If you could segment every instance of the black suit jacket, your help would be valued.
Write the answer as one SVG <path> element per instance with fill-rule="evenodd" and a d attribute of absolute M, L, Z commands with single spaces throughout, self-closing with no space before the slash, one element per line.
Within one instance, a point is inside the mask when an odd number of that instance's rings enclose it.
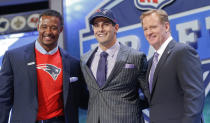
<path fill-rule="evenodd" d="M 35 58 L 35 52 L 34 50 L 35 46 L 34 42 L 25 46 L 12 50 L 6 52 L 3 59 L 2 66 L 0 73 L 0 123 L 8 123 L 10 109 L 12 109 L 11 114 L 11 123 L 35 123 L 37 115 L 38 108 L 37 85 L 37 76 Z M 86 109 L 88 97 L 85 87 L 85 84 L 83 83 L 82 78 L 79 61 L 74 58 L 70 56 L 60 48 L 59 49 L 61 54 L 63 67 L 63 95 L 64 109 L 65 119 L 66 123 L 78 123 L 78 107 L 80 106 Z M 77 77 L 80 79 L 74 82 L 70 82 L 70 77 Z"/>
<path fill-rule="evenodd" d="M 151 95 L 149 100 L 150 104 L 150 115 L 151 123 L 201 123 L 201 117 L 204 101 L 204 86 L 202 76 L 202 72 L 199 57 L 196 51 L 191 47 L 185 44 L 178 43 L 175 41 L 171 41 L 166 48 L 159 61 L 156 68 L 153 79 L 153 83 Z M 147 81 L 149 76 L 149 72 L 152 64 L 152 57 L 149 62 L 148 70 L 147 75 Z"/>

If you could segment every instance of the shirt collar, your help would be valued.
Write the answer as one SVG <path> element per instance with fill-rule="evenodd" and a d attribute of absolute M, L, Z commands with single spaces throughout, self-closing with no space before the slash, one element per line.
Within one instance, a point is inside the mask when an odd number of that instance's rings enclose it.
<path fill-rule="evenodd" d="M 119 42 L 116 42 L 113 46 L 106 50 L 105 52 L 108 53 L 109 56 L 113 57 L 115 53 L 120 47 L 120 46 Z M 101 51 L 102 52 L 104 51 L 99 47 L 97 51 L 97 52 L 100 56 Z"/>
<path fill-rule="evenodd" d="M 38 41 L 37 39 L 35 43 L 35 47 L 40 53 L 45 54 L 47 54 L 52 55 L 57 52 L 58 48 L 58 46 L 55 47 L 55 48 L 48 52 L 42 47 Z"/>
<path fill-rule="evenodd" d="M 161 56 L 169 43 L 169 42 L 173 39 L 171 35 L 169 38 L 168 36 L 168 38 L 161 46 L 156 52 Z"/>

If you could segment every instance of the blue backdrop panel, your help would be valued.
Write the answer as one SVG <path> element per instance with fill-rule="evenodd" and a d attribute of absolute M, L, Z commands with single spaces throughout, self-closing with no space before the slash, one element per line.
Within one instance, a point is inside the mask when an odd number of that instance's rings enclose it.
<path fill-rule="evenodd" d="M 2 64 L 2 59 L 4 54 L 6 50 L 11 49 L 22 46 L 23 45 L 25 45 L 32 42 L 36 40 L 38 36 L 38 32 L 36 31 L 32 32 L 28 32 L 22 33 L 12 34 L 4 35 L 0 35 L 0 68 Z"/>
<path fill-rule="evenodd" d="M 210 122 L 210 92 L 209 94 L 210 86 L 210 73 L 209 75 L 210 69 L 210 1 L 208 0 L 201 1 L 195 0 L 149 0 L 129 0 L 76 0 L 63 0 L 65 24 L 65 35 L 66 47 L 69 53 L 79 58 L 81 54 L 82 55 L 92 48 L 97 47 L 97 42 L 94 37 L 91 25 L 88 24 L 88 19 L 93 12 L 99 8 L 103 7 L 104 8 L 111 9 L 115 14 L 117 18 L 120 28 L 117 35 L 120 42 L 141 51 L 145 52 L 149 58 L 153 52 L 153 48 L 150 47 L 143 34 L 143 31 L 140 22 L 139 17 L 143 11 L 153 8 L 162 8 L 168 12 L 171 26 L 172 35 L 177 41 L 181 41 L 189 44 L 195 48 L 199 54 L 202 62 L 203 75 L 203 79 L 205 84 L 205 93 L 206 97 L 204 110 L 204 114 L 205 122 L 208 123 Z M 148 118 L 148 112 L 149 111 L 145 110 L 146 118 Z M 84 115 L 81 116 L 84 118 Z"/>

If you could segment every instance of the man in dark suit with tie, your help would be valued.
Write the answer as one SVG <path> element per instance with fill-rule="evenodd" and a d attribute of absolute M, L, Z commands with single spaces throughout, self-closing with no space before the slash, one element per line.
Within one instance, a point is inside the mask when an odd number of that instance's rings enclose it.
<path fill-rule="evenodd" d="M 87 95 L 84 82 L 82 82 L 82 75 L 80 67 L 80 62 L 76 59 L 70 56 L 63 50 L 57 45 L 59 36 L 63 29 L 63 20 L 61 15 L 56 11 L 52 10 L 48 10 L 43 12 L 40 16 L 37 28 L 39 33 L 39 37 L 35 42 L 22 47 L 7 51 L 4 56 L 2 65 L 0 73 L 0 123 L 8 123 L 9 115 L 11 109 L 10 123 L 78 123 L 78 107 L 80 106 L 86 108 L 88 99 L 88 95 Z"/>
<path fill-rule="evenodd" d="M 126 46 L 125 46 L 117 41 L 116 36 L 119 26 L 116 21 L 116 19 L 111 10 L 103 9 L 99 9 L 90 17 L 89 22 L 93 28 L 94 34 L 98 42 L 98 46 L 84 55 L 81 59 L 81 65 L 84 77 L 86 81 L 90 96 L 89 101 L 87 119 L 87 123 L 143 123 L 144 121 L 142 115 L 142 108 L 147 106 L 146 102 L 140 99 L 138 91 L 140 89 L 145 93 L 149 94 L 148 86 L 145 79 L 146 76 L 147 62 L 145 54 L 144 54 Z"/>
<path fill-rule="evenodd" d="M 202 112 L 204 101 L 204 86 L 203 82 L 202 75 L 201 65 L 199 57 L 197 53 L 193 48 L 186 44 L 181 43 L 177 43 L 172 37 L 170 31 L 170 27 L 167 13 L 163 10 L 152 10 L 145 12 L 141 15 L 141 19 L 142 27 L 144 31 L 144 35 L 150 44 L 155 50 L 154 56 L 149 60 L 147 78 L 149 85 L 151 94 L 149 98 L 150 106 L 150 123 L 202 123 Z"/>

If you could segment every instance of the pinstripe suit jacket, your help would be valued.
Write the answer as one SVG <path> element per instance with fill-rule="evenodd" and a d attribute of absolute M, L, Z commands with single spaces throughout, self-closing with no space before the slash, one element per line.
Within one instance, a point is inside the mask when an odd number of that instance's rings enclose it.
<path fill-rule="evenodd" d="M 90 67 L 91 60 L 92 60 L 97 49 L 90 51 L 81 58 L 81 65 L 82 69 L 88 88 L 90 96 L 88 106 L 87 123 L 98 123 L 100 120 L 100 123 L 144 123 L 141 109 L 147 106 L 146 101 L 140 100 L 138 90 L 142 89 L 144 93 L 149 93 L 147 84 L 145 80 L 146 71 L 147 67 L 147 62 L 145 54 L 139 52 L 135 50 L 120 44 L 120 49 L 118 53 L 115 65 L 112 71 L 105 84 L 100 88 L 97 83 L 95 78 L 92 73 Z M 125 64 L 134 64 L 134 68 L 125 68 Z"/>

